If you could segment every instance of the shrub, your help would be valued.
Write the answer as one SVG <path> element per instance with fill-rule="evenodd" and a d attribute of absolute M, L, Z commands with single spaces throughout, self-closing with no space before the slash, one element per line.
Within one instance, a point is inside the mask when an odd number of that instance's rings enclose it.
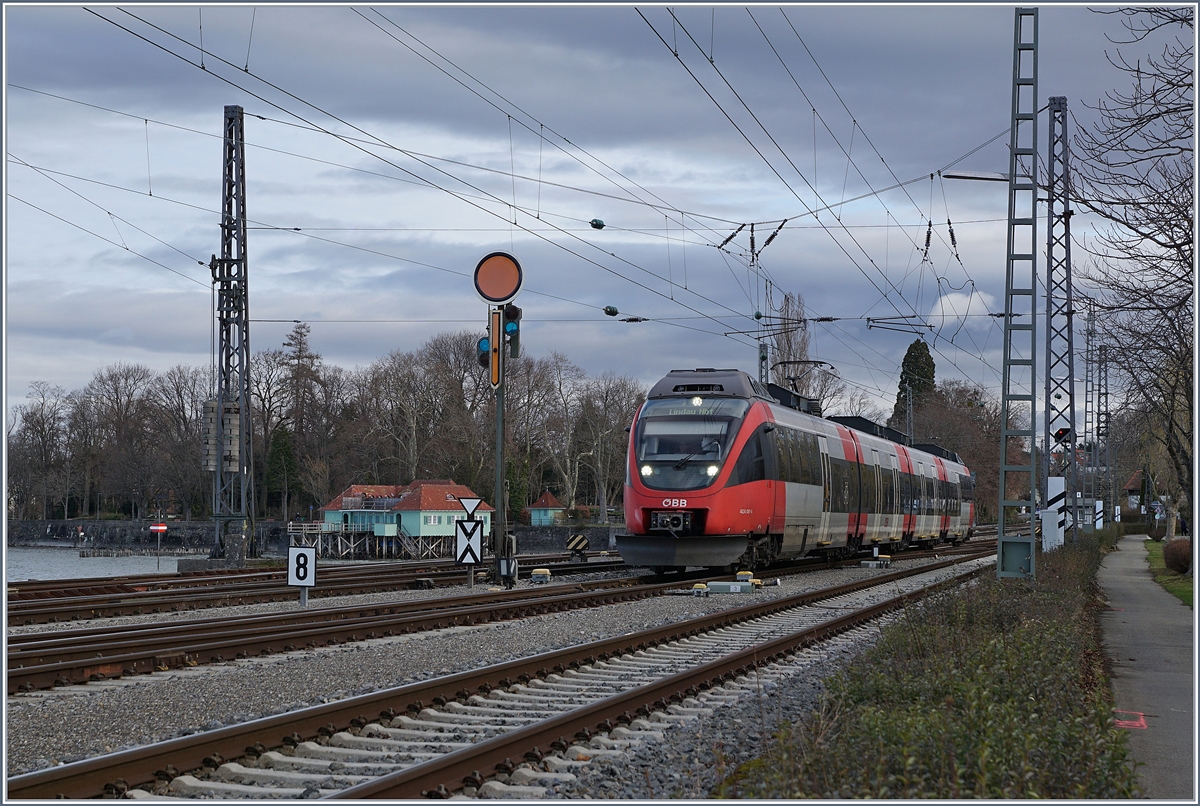
<path fill-rule="evenodd" d="M 1185 574 L 1191 566 L 1192 552 L 1191 540 L 1184 538 L 1179 538 L 1166 542 L 1163 547 L 1164 564 L 1169 571 L 1178 574 Z"/>
<path fill-rule="evenodd" d="M 747 798 L 989 798 L 1130 798 L 1136 793 L 1126 734 L 1115 729 L 1097 633 L 1095 575 L 1102 552 L 1091 536 L 1040 557 L 1034 581 L 987 578 L 903 612 L 865 656 L 829 682 L 825 699 L 815 716 L 780 733 L 767 759 L 741 768 L 717 790 L 721 796 Z"/>

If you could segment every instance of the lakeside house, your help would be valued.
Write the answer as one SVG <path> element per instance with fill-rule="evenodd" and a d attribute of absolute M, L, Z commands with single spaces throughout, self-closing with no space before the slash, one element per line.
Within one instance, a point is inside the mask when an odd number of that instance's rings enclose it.
<path fill-rule="evenodd" d="M 455 547 L 454 522 L 466 517 L 460 498 L 480 498 L 468 487 L 448 479 L 414 480 L 409 485 L 352 485 L 319 509 L 320 518 L 313 524 L 289 524 L 292 545 L 318 546 L 318 557 L 428 558 L 453 556 Z M 483 533 L 489 535 L 494 508 L 482 502 L 475 512 L 474 519 L 483 521 Z"/>

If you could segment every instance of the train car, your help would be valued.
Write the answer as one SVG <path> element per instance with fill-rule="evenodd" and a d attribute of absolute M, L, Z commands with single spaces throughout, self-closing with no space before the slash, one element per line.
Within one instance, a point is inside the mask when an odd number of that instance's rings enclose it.
<path fill-rule="evenodd" d="M 630 428 L 624 499 L 627 534 L 617 535 L 617 547 L 626 564 L 664 570 L 690 566 L 753 569 L 772 562 L 809 555 L 846 556 L 870 546 L 891 550 L 913 545 L 969 539 L 974 525 L 973 483 L 969 469 L 953 453 L 934 446 L 905 446 L 901 434 L 861 418 L 820 418 L 806 400 L 774 385 L 765 386 L 738 369 L 673 370 L 653 387 Z"/>

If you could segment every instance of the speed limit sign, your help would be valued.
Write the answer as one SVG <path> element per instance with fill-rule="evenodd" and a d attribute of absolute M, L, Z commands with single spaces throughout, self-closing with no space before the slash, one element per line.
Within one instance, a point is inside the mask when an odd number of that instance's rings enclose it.
<path fill-rule="evenodd" d="M 287 584 L 291 586 L 312 587 L 316 585 L 316 547 L 299 547 L 293 546 L 289 547 Z"/>

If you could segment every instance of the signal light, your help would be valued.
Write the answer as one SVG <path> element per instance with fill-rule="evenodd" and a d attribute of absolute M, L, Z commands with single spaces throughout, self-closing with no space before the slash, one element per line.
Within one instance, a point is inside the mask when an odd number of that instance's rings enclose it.
<path fill-rule="evenodd" d="M 1071 429 L 1067 427 L 1063 427 L 1054 432 L 1054 437 L 1057 443 L 1061 443 L 1068 439 L 1071 433 Z"/>
<path fill-rule="evenodd" d="M 510 347 L 510 357 L 515 358 L 519 357 L 520 351 L 520 323 L 522 316 L 522 309 L 510 303 L 504 306 L 504 333 Z"/>
<path fill-rule="evenodd" d="M 488 368 L 490 364 L 490 342 L 486 336 L 479 339 L 477 343 L 477 359 L 482 368 Z"/>

